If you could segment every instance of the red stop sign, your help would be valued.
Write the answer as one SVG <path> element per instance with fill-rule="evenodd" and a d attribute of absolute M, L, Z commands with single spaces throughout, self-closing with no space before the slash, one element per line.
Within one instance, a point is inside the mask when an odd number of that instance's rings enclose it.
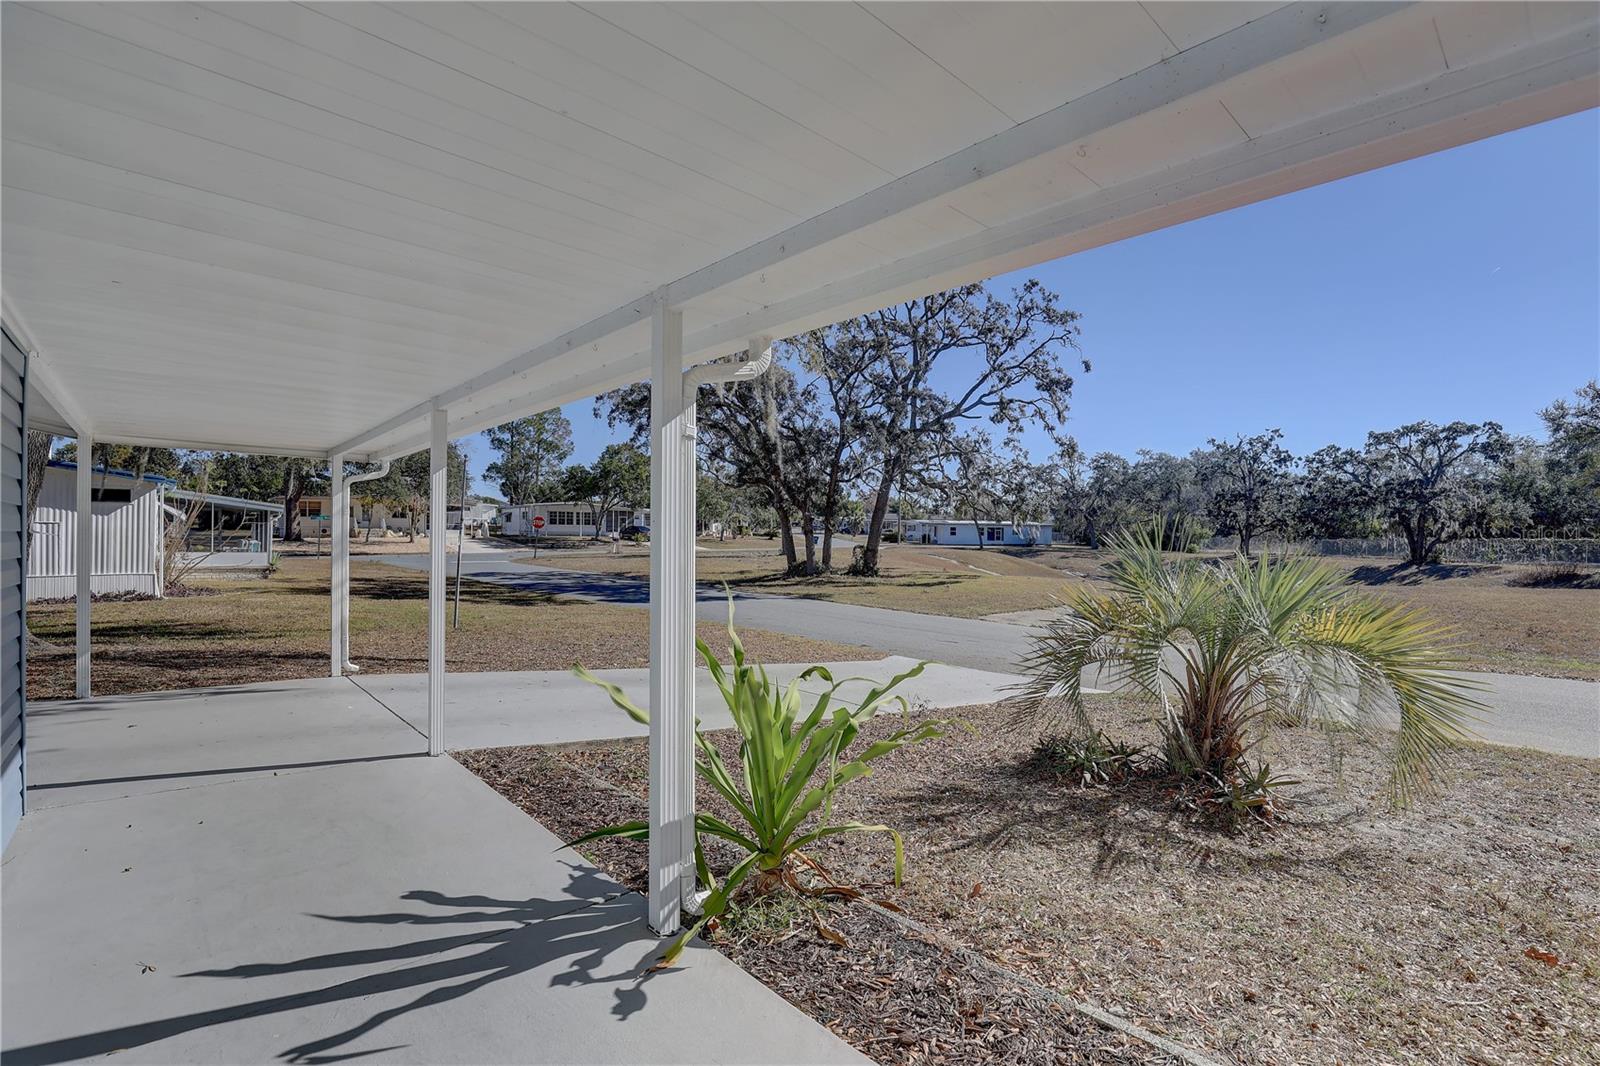
<path fill-rule="evenodd" d="M 538 529 L 544 528 L 546 521 L 543 516 L 533 516 L 532 523 L 533 528 Z"/>

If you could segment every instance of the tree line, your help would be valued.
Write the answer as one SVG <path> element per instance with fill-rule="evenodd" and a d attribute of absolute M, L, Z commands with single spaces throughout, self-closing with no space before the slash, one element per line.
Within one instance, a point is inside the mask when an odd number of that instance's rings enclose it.
<path fill-rule="evenodd" d="M 1408 562 L 1419 565 L 1438 561 L 1446 544 L 1463 537 L 1600 536 L 1600 386 L 1592 381 L 1540 411 L 1546 440 L 1510 435 L 1497 422 L 1418 422 L 1368 433 L 1361 447 L 1331 445 L 1301 457 L 1282 447 L 1280 430 L 1212 441 L 1186 456 L 1142 450 L 1135 461 L 1107 451 L 1085 457 L 1069 441 L 1054 461 L 1036 471 L 1057 497 L 1057 533 L 1096 547 L 1108 532 L 1155 518 L 1179 540 L 1214 535 L 1232 536 L 1246 555 L 1256 539 L 1269 534 L 1287 539 L 1399 536 L 1406 542 Z"/>
<path fill-rule="evenodd" d="M 1248 555 L 1259 537 L 1320 538 L 1403 536 L 1412 563 L 1435 561 L 1449 541 L 1464 536 L 1595 535 L 1600 526 L 1600 392 L 1593 381 L 1541 411 L 1547 440 L 1512 436 L 1495 422 L 1415 423 L 1370 433 L 1362 447 L 1329 446 L 1301 457 L 1286 450 L 1280 429 L 1210 441 L 1185 456 L 1143 450 L 1132 460 L 1110 452 L 1086 454 L 1065 430 L 1075 373 L 1092 369 L 1079 347 L 1079 315 L 1032 279 L 1005 296 L 975 284 L 912 300 L 777 343 L 773 369 L 748 386 L 703 385 L 698 395 L 701 517 L 770 515 L 791 572 L 811 574 L 838 568 L 833 536 L 846 522 L 866 533 L 847 565 L 855 574 L 876 574 L 891 510 L 906 518 L 945 513 L 992 524 L 1054 519 L 1057 537 L 1096 547 L 1112 531 L 1156 518 L 1170 543 L 1226 534 Z M 557 410 L 506 424 L 487 434 L 499 457 L 488 469 L 508 501 L 588 500 L 597 520 L 611 500 L 641 505 L 648 495 L 649 385 L 641 383 L 597 397 L 594 412 L 629 438 L 608 448 L 592 467 L 566 464 L 572 452 L 571 425 Z M 1028 428 L 1043 428 L 1055 453 L 1036 463 L 1020 441 Z"/>
<path fill-rule="evenodd" d="M 285 506 L 284 540 L 302 540 L 299 504 L 308 496 L 326 496 L 332 491 L 328 461 L 295 457 L 171 449 L 96 442 L 91 460 L 96 470 L 125 470 L 139 477 L 151 474 L 172 478 L 185 488 L 217 495 L 264 501 L 282 499 Z M 426 519 L 431 485 L 431 457 L 426 449 L 394 460 L 384 477 L 351 485 L 353 501 L 385 515 L 410 516 L 410 536 L 414 540 L 420 520 Z M 451 441 L 447 465 L 448 501 L 454 503 L 470 485 L 463 451 Z M 55 451 L 55 458 L 76 462 L 76 444 L 68 441 Z M 29 448 L 48 455 L 52 439 L 39 433 Z M 31 468 L 28 500 L 30 516 L 38 491 Z M 366 464 L 347 463 L 346 476 L 376 468 Z"/>

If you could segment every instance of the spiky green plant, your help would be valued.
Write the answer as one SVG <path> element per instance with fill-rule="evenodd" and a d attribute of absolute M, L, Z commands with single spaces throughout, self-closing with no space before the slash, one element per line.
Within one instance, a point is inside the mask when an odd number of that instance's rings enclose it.
<path fill-rule="evenodd" d="M 1083 671 L 1099 666 L 1112 685 L 1135 687 L 1162 702 L 1168 762 L 1181 772 L 1231 783 L 1247 750 L 1274 723 L 1288 720 L 1346 727 L 1374 741 L 1394 727 L 1392 797 L 1402 804 L 1435 781 L 1446 748 L 1468 735 L 1466 723 L 1485 707 L 1469 695 L 1481 687 L 1449 671 L 1460 666 L 1447 648 L 1451 633 L 1420 611 L 1360 593 L 1332 569 L 1304 557 L 1235 558 L 1219 564 L 1164 557 L 1153 529 L 1134 529 L 1111 540 L 1110 592 L 1077 591 L 1033 639 L 1022 666 L 1029 679 L 1018 690 L 1018 704 L 1025 720 L 1067 718 L 1070 726 L 1086 734 L 1093 729 L 1083 695 Z"/>
<path fill-rule="evenodd" d="M 781 689 L 759 664 L 749 662 L 733 625 L 731 599 L 728 628 L 733 666 L 727 670 L 702 640 L 695 641 L 700 655 L 716 683 L 740 735 L 740 773 L 732 772 L 711 740 L 696 727 L 696 774 L 735 811 L 737 825 L 707 812 L 697 812 L 695 859 L 698 877 L 710 891 L 699 919 L 670 944 L 661 961 L 669 964 L 708 920 L 724 913 L 731 896 L 753 872 L 764 885 L 786 884 L 799 888 L 790 860 L 817 867 L 802 850 L 818 841 L 843 834 L 886 833 L 893 840 L 895 884 L 904 876 L 904 843 L 898 831 L 886 825 L 831 820 L 834 797 L 847 783 L 872 773 L 870 763 L 905 746 L 942 736 L 951 723 L 940 719 L 912 723 L 858 750 L 850 750 L 862 727 L 886 705 L 897 705 L 903 717 L 910 713 L 906 699 L 891 691 L 926 668 L 925 661 L 877 686 L 852 705 L 834 699 L 841 686 L 867 678 L 834 678 L 824 666 L 811 666 Z M 724 840 L 747 853 L 718 884 L 707 864 L 701 839 L 704 835 Z M 620 688 L 575 665 L 573 673 L 605 690 L 615 705 L 639 723 L 649 724 L 648 712 L 634 704 Z M 598 828 L 570 842 L 573 846 L 604 837 L 647 840 L 650 826 L 643 820 Z M 804 716 L 800 684 L 815 677 L 829 685 Z"/>

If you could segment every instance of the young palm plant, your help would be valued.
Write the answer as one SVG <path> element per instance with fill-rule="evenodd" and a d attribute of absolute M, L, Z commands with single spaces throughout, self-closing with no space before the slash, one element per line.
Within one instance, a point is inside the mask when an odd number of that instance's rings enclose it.
<path fill-rule="evenodd" d="M 826 667 L 811 666 L 785 687 L 779 688 L 760 665 L 749 662 L 732 623 L 732 601 L 728 625 L 733 665 L 726 669 L 702 641 L 696 640 L 698 651 L 719 689 L 741 738 L 739 774 L 732 772 L 711 740 L 696 728 L 696 775 L 720 795 L 738 816 L 731 822 L 706 812 L 697 812 L 695 858 L 698 877 L 710 891 L 699 919 L 669 946 L 661 961 L 669 965 L 707 921 L 723 913 L 736 890 L 753 872 L 762 891 L 783 884 L 798 888 L 793 861 L 821 870 L 802 850 L 824 838 L 853 833 L 887 833 L 893 841 L 895 884 L 904 876 L 904 844 L 899 832 L 886 825 L 831 820 L 834 800 L 841 787 L 872 772 L 870 763 L 907 745 L 943 736 L 950 723 L 938 719 L 911 724 L 854 751 L 851 747 L 862 729 L 885 705 L 896 705 L 903 717 L 910 713 L 906 700 L 891 691 L 924 670 L 925 661 L 873 688 L 852 705 L 834 699 L 841 686 L 864 678 L 834 679 Z M 711 873 L 700 841 L 704 835 L 727 841 L 746 853 L 719 884 Z M 648 712 L 630 701 L 620 688 L 575 665 L 575 674 L 607 691 L 613 703 L 639 723 L 649 723 Z M 596 829 L 569 842 L 574 845 L 605 837 L 646 840 L 649 823 L 633 821 Z M 828 685 L 803 717 L 802 681 L 818 678 Z"/>
<path fill-rule="evenodd" d="M 1219 565 L 1192 559 L 1167 560 L 1153 529 L 1137 529 L 1113 538 L 1109 594 L 1077 591 L 1033 639 L 1022 666 L 1029 679 L 1017 690 L 1022 717 L 1034 721 L 1066 716 L 1071 727 L 1086 734 L 1093 729 L 1083 697 L 1083 673 L 1098 666 L 1106 683 L 1140 690 L 1162 702 L 1168 760 L 1179 773 L 1208 778 L 1225 788 L 1238 780 L 1245 753 L 1273 723 L 1288 720 L 1349 728 L 1370 741 L 1395 728 L 1391 785 L 1394 802 L 1404 803 L 1435 781 L 1446 748 L 1467 735 L 1466 723 L 1485 707 L 1469 695 L 1480 687 L 1449 671 L 1459 665 L 1446 648 L 1451 633 L 1415 609 L 1359 594 L 1332 569 L 1304 557 L 1235 558 Z"/>

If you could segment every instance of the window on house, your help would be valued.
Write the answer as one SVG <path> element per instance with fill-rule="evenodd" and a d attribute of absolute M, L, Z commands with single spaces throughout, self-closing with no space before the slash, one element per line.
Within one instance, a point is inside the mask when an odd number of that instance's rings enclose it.
<path fill-rule="evenodd" d="M 91 497 L 93 502 L 118 503 L 126 503 L 131 502 L 131 490 L 127 488 L 91 488 Z"/>
<path fill-rule="evenodd" d="M 957 535 L 957 527 L 953 526 L 949 526 L 949 535 L 953 537 Z"/>
<path fill-rule="evenodd" d="M 1003 531 L 1002 527 L 986 527 L 986 539 L 991 542 L 998 542 L 1003 540 Z"/>

